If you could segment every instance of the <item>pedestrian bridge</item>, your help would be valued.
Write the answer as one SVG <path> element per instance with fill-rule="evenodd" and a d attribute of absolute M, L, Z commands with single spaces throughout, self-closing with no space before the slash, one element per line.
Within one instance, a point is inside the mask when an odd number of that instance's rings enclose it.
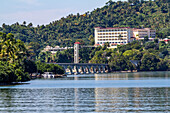
<path fill-rule="evenodd" d="M 98 64 L 84 63 L 55 63 L 53 64 L 57 64 L 63 67 L 65 71 L 65 74 L 83 74 L 98 73 L 105 73 L 109 71 L 109 69 L 108 64 Z"/>

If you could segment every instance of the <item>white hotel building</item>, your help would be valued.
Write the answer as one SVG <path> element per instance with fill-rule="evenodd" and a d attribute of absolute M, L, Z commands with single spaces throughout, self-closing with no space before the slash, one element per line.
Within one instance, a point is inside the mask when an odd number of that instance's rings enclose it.
<path fill-rule="evenodd" d="M 139 29 L 135 29 L 128 27 L 109 28 L 95 27 L 95 44 L 96 46 L 101 45 L 101 46 L 105 44 L 104 43 L 108 42 L 110 43 L 110 47 L 108 48 L 117 48 L 117 45 L 125 45 L 133 41 L 134 40 L 138 40 L 143 39 L 144 36 L 152 37 L 153 40 L 155 37 L 156 32 L 155 30 L 151 30 L 150 28 Z"/>
<path fill-rule="evenodd" d="M 131 28 L 127 27 L 121 28 L 106 28 L 96 27 L 95 30 L 95 45 L 104 45 L 104 43 L 109 42 L 110 44 L 110 48 L 116 48 L 118 44 L 119 45 L 124 45 L 130 42 L 131 38 L 131 37 L 133 34 Z"/>

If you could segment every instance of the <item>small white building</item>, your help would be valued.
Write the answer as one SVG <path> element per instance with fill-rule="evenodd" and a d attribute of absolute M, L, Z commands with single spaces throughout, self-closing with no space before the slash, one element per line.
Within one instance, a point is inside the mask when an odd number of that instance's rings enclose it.
<path fill-rule="evenodd" d="M 144 39 L 145 36 L 148 36 L 148 38 L 151 42 L 152 41 L 155 39 L 156 35 L 156 30 L 153 30 L 149 28 L 138 29 L 134 28 L 132 29 L 133 31 L 133 37 L 137 38 L 136 39 L 136 40 L 140 40 Z"/>
<path fill-rule="evenodd" d="M 41 51 L 44 52 L 49 51 L 53 54 L 54 54 L 58 51 L 63 51 L 69 49 L 73 49 L 73 47 L 63 47 L 55 46 L 54 48 L 50 46 L 46 46 L 46 48 L 43 48 L 45 49 Z"/>

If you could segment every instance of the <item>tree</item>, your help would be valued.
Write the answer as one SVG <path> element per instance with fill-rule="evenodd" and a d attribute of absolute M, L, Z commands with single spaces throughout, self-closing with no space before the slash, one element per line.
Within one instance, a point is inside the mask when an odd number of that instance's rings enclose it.
<path fill-rule="evenodd" d="M 124 55 L 127 59 L 132 60 L 141 60 L 142 55 L 140 51 L 135 49 L 131 49 L 133 50 L 128 50 L 123 53 L 123 57 Z"/>
<path fill-rule="evenodd" d="M 64 74 L 64 71 L 62 67 L 56 64 L 49 64 L 43 63 L 39 61 L 37 62 L 36 63 L 37 67 L 37 71 L 42 74 L 45 72 L 53 72 L 55 74 Z"/>
<path fill-rule="evenodd" d="M 26 58 L 26 51 L 24 43 L 22 41 L 18 40 L 15 39 L 13 34 L 9 33 L 9 34 L 0 33 L 0 82 L 6 83 L 10 83 L 8 84 L 15 82 L 22 82 L 30 80 L 28 73 L 24 71 L 24 64 L 23 62 Z"/>
<path fill-rule="evenodd" d="M 37 67 L 34 61 L 28 60 L 24 60 L 24 71 L 30 73 L 30 74 L 38 72 L 37 71 Z"/>
<path fill-rule="evenodd" d="M 158 43 L 160 41 L 157 39 L 158 38 L 154 39 L 154 43 Z"/>
<path fill-rule="evenodd" d="M 26 21 L 23 21 L 23 25 L 26 25 Z"/>
<path fill-rule="evenodd" d="M 30 23 L 29 22 L 28 27 L 32 27 L 33 25 L 34 24 Z"/>
<path fill-rule="evenodd" d="M 150 41 L 149 40 L 148 36 L 145 36 L 144 38 L 144 42 Z"/>
<path fill-rule="evenodd" d="M 158 62 L 160 62 L 159 58 L 157 58 L 157 56 L 151 53 L 145 53 L 142 58 L 141 61 L 140 70 L 145 71 L 153 71 L 157 70 L 158 64 Z"/>

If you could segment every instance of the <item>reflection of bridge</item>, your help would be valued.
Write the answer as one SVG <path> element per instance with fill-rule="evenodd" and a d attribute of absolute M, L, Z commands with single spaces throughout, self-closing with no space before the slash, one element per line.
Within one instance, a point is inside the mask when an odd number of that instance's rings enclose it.
<path fill-rule="evenodd" d="M 59 65 L 61 66 L 65 69 L 65 73 L 68 74 L 85 74 L 89 73 L 87 74 L 94 73 L 104 73 L 109 71 L 108 64 L 97 64 L 83 63 L 54 63 Z"/>

